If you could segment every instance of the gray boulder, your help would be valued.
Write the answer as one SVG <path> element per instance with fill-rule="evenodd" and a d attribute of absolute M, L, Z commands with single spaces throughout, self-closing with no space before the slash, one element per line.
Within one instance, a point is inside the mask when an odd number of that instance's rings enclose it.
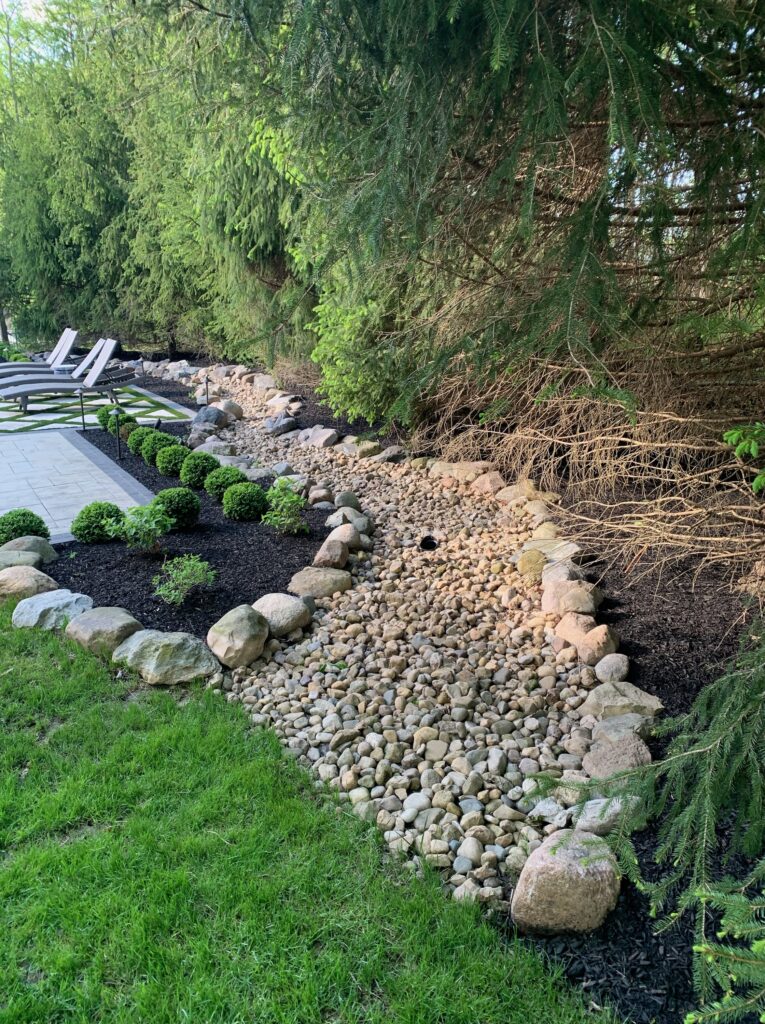
<path fill-rule="evenodd" d="M 288 586 L 289 591 L 301 597 L 308 596 L 315 598 L 328 597 L 336 593 L 346 591 L 352 587 L 352 578 L 350 573 L 344 570 L 329 568 L 307 567 L 293 576 Z"/>
<path fill-rule="evenodd" d="M 584 757 L 582 762 L 583 768 L 591 778 L 605 779 L 622 772 L 650 764 L 652 759 L 649 749 L 643 740 L 633 734 L 627 734 L 617 743 L 601 741 L 596 743 Z"/>
<path fill-rule="evenodd" d="M 34 552 L 40 555 L 42 560 L 42 564 L 46 565 L 51 563 L 58 559 L 59 555 L 46 539 L 36 536 L 28 535 L 11 540 L 0 546 L 0 552 L 13 551 L 19 551 Z"/>
<path fill-rule="evenodd" d="M 34 568 L 38 568 L 43 564 L 42 558 L 38 553 L 30 551 L 0 551 L 0 570 L 7 568 L 19 566 L 30 566 Z"/>
<path fill-rule="evenodd" d="M 352 491 L 341 491 L 335 495 L 334 503 L 337 508 L 351 508 L 361 512 L 361 506 L 358 498 Z"/>
<path fill-rule="evenodd" d="M 96 654 L 110 655 L 125 639 L 144 627 L 125 608 L 105 606 L 95 607 L 79 615 L 67 624 L 64 635 Z"/>
<path fill-rule="evenodd" d="M 112 660 L 115 664 L 123 665 L 136 672 L 150 685 L 172 685 L 210 677 L 219 671 L 219 663 L 202 641 L 186 632 L 172 632 L 166 633 L 156 630 L 142 630 L 133 634 L 113 651 Z"/>
<path fill-rule="evenodd" d="M 600 836 L 606 835 L 615 829 L 624 814 L 634 810 L 638 802 L 638 798 L 634 796 L 603 798 L 589 800 L 578 808 L 574 809 L 576 830 L 588 832 Z"/>
<path fill-rule="evenodd" d="M 311 431 L 305 442 L 309 447 L 324 448 L 328 448 L 333 446 L 339 441 L 339 435 L 337 431 L 333 429 L 320 426 L 316 426 Z"/>
<path fill-rule="evenodd" d="M 264 432 L 272 436 L 278 436 L 293 432 L 299 428 L 295 418 L 285 413 L 281 414 L 266 418 L 263 425 Z"/>
<path fill-rule="evenodd" d="M 629 672 L 629 660 L 626 655 L 617 653 L 610 653 L 595 664 L 595 674 L 599 682 L 604 683 L 620 683 L 627 679 Z"/>
<path fill-rule="evenodd" d="M 207 645 L 222 664 L 230 668 L 236 668 L 250 664 L 261 655 L 268 636 L 269 626 L 263 615 L 249 605 L 243 604 L 229 611 L 210 628 L 207 635 Z"/>
<path fill-rule="evenodd" d="M 563 932 L 589 932 L 599 927 L 616 904 L 620 888 L 620 878 L 614 857 L 604 839 L 582 831 L 562 830 L 551 834 L 529 857 L 524 865 L 512 897 L 511 912 L 513 920 L 519 930 L 544 934 L 555 934 Z"/>
<path fill-rule="evenodd" d="M 297 629 L 304 628 L 311 620 L 311 610 L 301 598 L 281 593 L 272 593 L 263 596 L 253 604 L 253 608 L 266 620 L 270 633 L 275 637 L 285 636 Z"/>
<path fill-rule="evenodd" d="M 12 623 L 15 628 L 40 628 L 48 630 L 63 628 L 72 620 L 93 607 L 93 601 L 89 596 L 66 589 L 57 589 L 26 598 L 19 602 L 13 613 Z"/>
<path fill-rule="evenodd" d="M 227 426 L 233 421 L 233 417 L 222 409 L 212 405 L 209 405 L 202 408 L 195 414 L 191 425 L 192 431 L 200 425 L 211 425 L 217 429 L 221 429 Z"/>
<path fill-rule="evenodd" d="M 363 456 L 360 449 L 358 457 L 367 457 L 369 461 L 373 463 L 400 462 L 405 458 L 405 451 L 401 446 L 393 445 L 374 455 L 370 456 Z M 361 445 L 358 447 L 361 449 Z"/>

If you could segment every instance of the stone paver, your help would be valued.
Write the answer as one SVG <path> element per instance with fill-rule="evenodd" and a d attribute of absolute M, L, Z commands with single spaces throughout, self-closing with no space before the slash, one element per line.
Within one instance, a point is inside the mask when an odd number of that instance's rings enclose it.
<path fill-rule="evenodd" d="M 71 539 L 69 528 L 72 520 L 84 506 L 95 500 L 111 501 L 123 509 L 152 500 L 153 494 L 115 464 L 73 430 L 47 430 L 43 433 L 0 435 L 0 514 L 15 508 L 27 508 L 41 516 L 49 527 L 54 540 Z"/>

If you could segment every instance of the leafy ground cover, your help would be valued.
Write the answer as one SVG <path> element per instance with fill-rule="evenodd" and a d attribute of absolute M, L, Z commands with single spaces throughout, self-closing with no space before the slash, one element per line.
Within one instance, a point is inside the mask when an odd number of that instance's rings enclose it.
<path fill-rule="evenodd" d="M 383 865 L 375 831 L 319 799 L 300 769 L 282 753 L 273 735 L 249 731 L 242 712 L 209 693 L 138 690 L 130 678 L 117 679 L 94 657 L 48 633 L 9 629 L 9 609 L 0 612 L 0 926 L 0 1023 L 45 1022 L 168 1022 L 388 1024 L 507 1024 L 543 1020 L 548 1024 L 576 1024 L 592 1018 L 575 992 L 566 989 L 533 951 L 503 939 L 472 908 L 445 901 L 434 878 L 416 879 L 395 864 Z"/>

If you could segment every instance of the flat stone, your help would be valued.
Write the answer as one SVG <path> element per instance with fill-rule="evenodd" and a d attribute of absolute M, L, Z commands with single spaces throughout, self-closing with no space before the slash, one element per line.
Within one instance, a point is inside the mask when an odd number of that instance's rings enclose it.
<path fill-rule="evenodd" d="M 200 639 L 184 632 L 164 632 L 157 630 L 140 630 L 129 637 L 113 651 L 112 660 L 115 664 L 123 665 L 136 672 L 150 685 L 173 685 L 208 678 L 221 670 L 218 661 Z"/>
<path fill-rule="evenodd" d="M 263 596 L 253 604 L 253 608 L 265 618 L 271 635 L 275 637 L 285 636 L 297 629 L 306 627 L 311 620 L 312 614 L 310 608 L 301 598 L 282 593 L 272 593 Z"/>
<path fill-rule="evenodd" d="M 589 800 L 574 811 L 575 819 L 574 828 L 578 830 L 592 833 L 599 836 L 607 835 L 616 828 L 625 812 L 633 811 L 639 802 L 637 797 L 633 796 L 622 797 L 602 798 Z"/>
<path fill-rule="evenodd" d="M 229 668 L 236 668 L 251 664 L 261 655 L 269 633 L 269 624 L 260 612 L 248 604 L 243 604 L 232 609 L 219 619 L 209 630 L 206 638 L 209 648 L 222 664 Z"/>
<path fill-rule="evenodd" d="M 301 597 L 310 596 L 315 598 L 328 597 L 336 593 L 346 591 L 352 587 L 352 578 L 350 573 L 344 570 L 328 568 L 307 567 L 293 576 L 288 586 L 289 591 Z"/>
<path fill-rule="evenodd" d="M 7 599 L 28 598 L 39 594 L 58 590 L 58 584 L 50 576 L 31 566 L 22 565 L 13 566 L 0 570 L 0 602 Z"/>
<path fill-rule="evenodd" d="M 616 904 L 620 888 L 620 879 L 614 857 L 605 841 L 589 833 L 571 830 L 562 830 L 551 834 L 529 857 L 522 869 L 512 898 L 511 911 L 513 921 L 520 930 L 544 934 L 555 934 L 563 932 L 589 932 L 599 927 Z"/>
<path fill-rule="evenodd" d="M 495 466 L 492 462 L 479 461 L 469 462 L 471 461 L 449 462 L 436 460 L 431 465 L 428 471 L 430 476 L 437 478 L 445 478 L 449 477 L 464 483 L 472 483 L 479 477 L 495 470 Z"/>
<path fill-rule="evenodd" d="M 281 413 L 275 416 L 266 418 L 263 425 L 264 432 L 272 436 L 280 436 L 298 430 L 298 424 L 295 418 L 285 413 Z"/>
<path fill-rule="evenodd" d="M 101 655 L 110 655 L 123 641 L 143 627 L 126 609 L 119 607 L 104 606 L 94 608 L 84 612 L 71 620 L 64 631 L 66 636 L 92 652 Z"/>
<path fill-rule="evenodd" d="M 7 542 L 0 547 L 0 552 L 13 551 L 21 551 L 34 552 L 40 555 L 42 559 L 42 564 L 47 565 L 55 561 L 59 558 L 58 554 L 48 541 L 44 538 L 31 535 L 26 535 Z"/>
<path fill-rule="evenodd" d="M 244 414 L 241 405 L 230 399 L 217 399 L 212 404 L 230 416 L 235 420 L 241 420 Z"/>
<path fill-rule="evenodd" d="M 651 718 L 664 709 L 661 700 L 626 681 L 615 683 L 604 683 L 590 691 L 585 701 L 579 709 L 581 716 L 591 715 L 597 718 L 608 718 L 633 713 Z"/>
<path fill-rule="evenodd" d="M 369 461 L 374 463 L 397 462 L 403 461 L 405 457 L 405 451 L 401 446 L 393 445 L 376 454 L 368 457 Z"/>
<path fill-rule="evenodd" d="M 13 612 L 12 623 L 15 628 L 40 628 L 48 630 L 63 628 L 72 620 L 93 607 L 93 601 L 89 596 L 66 589 L 58 589 L 37 594 L 20 601 Z M 3 570 L 7 572 L 14 570 Z"/>
<path fill-rule="evenodd" d="M 654 719 L 635 713 L 626 714 L 603 719 L 596 723 L 592 731 L 592 742 L 607 742 L 615 744 L 621 741 L 625 736 L 636 735 L 644 739 L 650 735 Z"/>
<path fill-rule="evenodd" d="M 334 446 L 339 441 L 339 433 L 334 429 L 317 426 L 312 429 L 305 442 L 307 446 L 323 449 Z"/>
<path fill-rule="evenodd" d="M 39 553 L 31 551 L 4 551 L 0 550 L 0 570 L 7 568 L 19 566 L 30 566 L 37 569 L 43 564 L 42 556 Z"/>

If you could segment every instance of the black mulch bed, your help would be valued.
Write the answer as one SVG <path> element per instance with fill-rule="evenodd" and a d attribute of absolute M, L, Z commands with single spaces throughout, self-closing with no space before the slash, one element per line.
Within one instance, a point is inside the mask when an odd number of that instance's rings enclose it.
<path fill-rule="evenodd" d="M 58 547 L 61 556 L 54 566 L 54 576 L 61 586 L 89 594 L 97 605 L 126 607 L 147 628 L 186 631 L 203 638 L 212 624 L 230 609 L 242 603 L 252 603 L 268 592 L 284 592 L 292 575 L 311 563 L 315 553 L 329 530 L 324 526 L 327 512 L 306 510 L 305 517 L 311 533 L 297 537 L 284 537 L 270 527 L 256 523 L 234 523 L 223 516 L 221 506 L 202 491 L 200 523 L 193 530 L 169 534 L 163 542 L 164 553 L 169 558 L 188 553 L 197 553 L 217 570 L 218 578 L 212 587 L 190 597 L 180 608 L 168 605 L 153 596 L 152 578 L 161 568 L 164 555 L 151 557 L 129 552 L 122 542 L 90 545 L 73 542 Z M 152 491 L 179 485 L 178 479 L 165 477 L 123 447 L 123 460 L 117 463 Z M 116 462 L 116 440 L 102 430 L 88 430 L 82 436 Z M 188 430 L 184 425 L 170 424 L 167 431 L 182 435 Z"/>

